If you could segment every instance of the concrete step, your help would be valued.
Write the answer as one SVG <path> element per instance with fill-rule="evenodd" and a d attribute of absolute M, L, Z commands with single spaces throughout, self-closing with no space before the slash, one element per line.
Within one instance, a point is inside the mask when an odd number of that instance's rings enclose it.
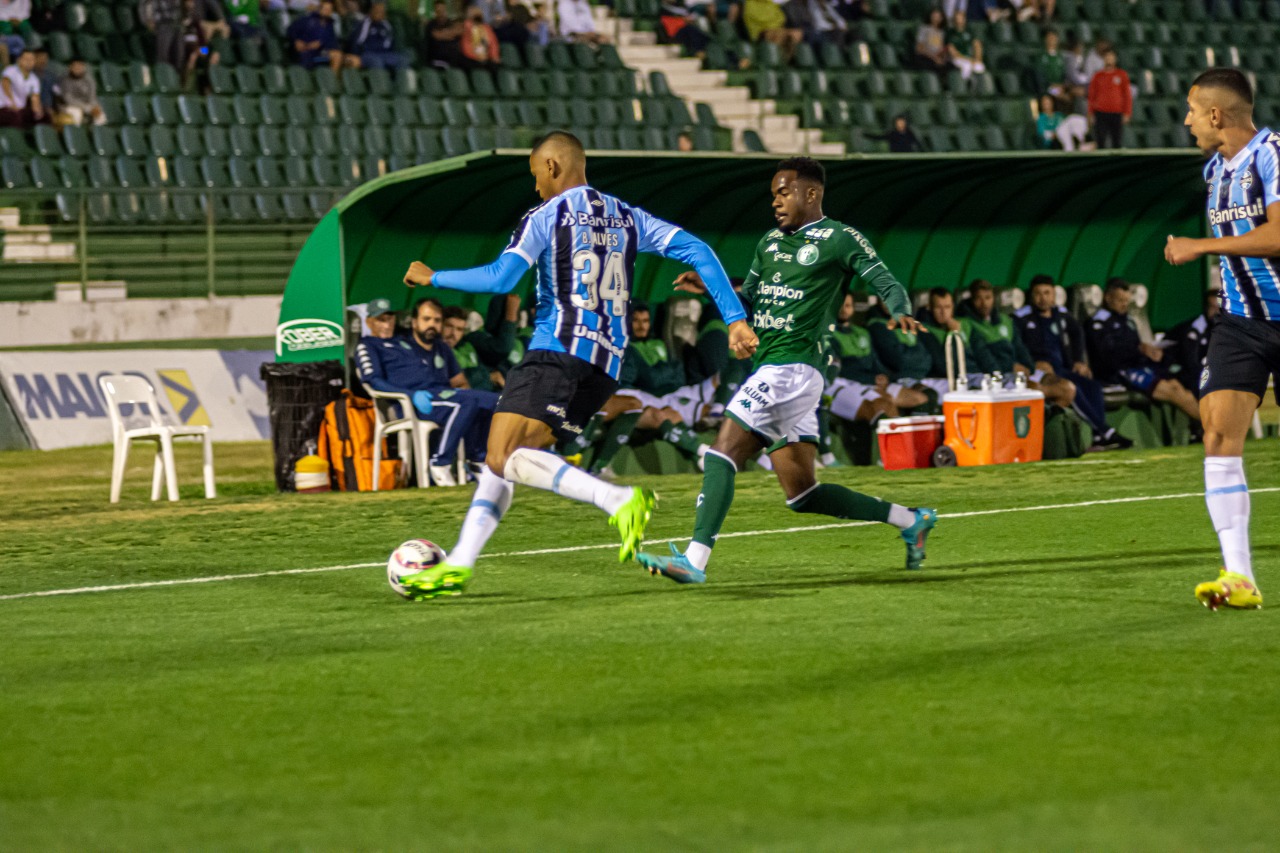
<path fill-rule="evenodd" d="M 20 212 L 18 208 L 0 208 L 0 229 L 6 230 L 20 227 Z"/>
<path fill-rule="evenodd" d="M 87 281 L 82 289 L 80 282 L 55 282 L 54 298 L 56 302 L 72 302 L 118 300 L 124 300 L 127 296 L 126 282 L 122 280 L 113 281 Z"/>
<path fill-rule="evenodd" d="M 656 33 L 640 31 L 638 32 L 631 32 L 619 37 L 618 46 L 621 54 L 624 50 L 636 47 L 649 46 L 656 46 Z"/>
<path fill-rule="evenodd" d="M 72 243 L 48 243 L 12 244 L 6 241 L 0 260 L 19 262 L 66 262 L 74 260 L 76 255 L 76 245 Z"/>
<path fill-rule="evenodd" d="M 826 156 L 844 156 L 846 153 L 846 147 L 844 143 L 834 142 L 818 142 L 809 144 L 809 153 L 813 155 Z"/>
<path fill-rule="evenodd" d="M 47 244 L 51 242 L 51 229 L 47 226 L 18 226 L 16 227 L 0 229 L 0 240 L 9 245 L 26 244 Z"/>

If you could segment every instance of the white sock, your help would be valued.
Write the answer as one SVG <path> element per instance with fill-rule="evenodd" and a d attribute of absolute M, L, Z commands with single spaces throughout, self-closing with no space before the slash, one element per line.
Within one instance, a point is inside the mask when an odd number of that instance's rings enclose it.
<path fill-rule="evenodd" d="M 1253 581 L 1249 540 L 1250 501 L 1241 457 L 1206 457 L 1204 462 L 1206 503 L 1214 527 L 1218 534 L 1226 570 L 1243 575 Z"/>
<path fill-rule="evenodd" d="M 819 459 L 823 466 L 829 467 L 833 465 L 837 462 L 837 459 L 833 453 L 828 452 L 821 455 Z"/>
<path fill-rule="evenodd" d="M 705 545 L 700 543 L 691 541 L 684 554 L 691 564 L 699 570 L 705 571 L 712 551 L 712 549 Z"/>
<path fill-rule="evenodd" d="M 707 452 L 711 449 L 709 445 L 704 443 L 700 444 L 697 450 L 697 456 L 700 458 L 704 457 Z"/>
<path fill-rule="evenodd" d="M 448 555 L 447 560 L 450 565 L 473 567 L 484 546 L 495 530 L 512 501 L 513 484 L 495 474 L 486 466 L 480 474 L 470 507 L 464 519 L 457 543 Z"/>
<path fill-rule="evenodd" d="M 773 465 L 771 459 L 767 453 L 763 452 L 756 459 L 757 464 L 766 471 L 773 471 Z"/>
<path fill-rule="evenodd" d="M 614 485 L 599 479 L 573 466 L 554 454 L 545 451 L 528 448 L 520 448 L 509 456 L 504 469 L 504 477 L 509 481 L 539 488 L 579 501 L 592 504 L 612 516 L 632 497 L 632 488 Z"/>
<path fill-rule="evenodd" d="M 905 529 L 915 524 L 916 518 L 913 511 L 903 506 L 895 504 L 891 504 L 887 521 L 890 524 L 900 529 Z"/>

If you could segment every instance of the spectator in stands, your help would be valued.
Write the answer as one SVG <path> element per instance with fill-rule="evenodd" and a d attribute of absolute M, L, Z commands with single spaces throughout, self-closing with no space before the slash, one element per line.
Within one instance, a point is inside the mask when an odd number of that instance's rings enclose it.
<path fill-rule="evenodd" d="M 34 56 L 34 63 L 33 72 L 40 83 L 41 89 L 41 103 L 46 113 L 51 116 L 54 114 L 54 94 L 58 80 L 50 66 L 50 55 L 48 49 L 44 47 L 37 47 L 31 50 Z"/>
<path fill-rule="evenodd" d="M 967 369 L 977 381 L 983 374 L 995 372 L 996 368 L 986 349 L 985 336 L 974 335 L 974 322 L 969 318 L 956 315 L 954 295 L 945 288 L 935 287 L 930 290 L 926 310 L 920 319 L 933 340 L 925 342 L 932 350 L 936 343 L 935 364 L 944 367 L 940 375 L 945 376 L 945 341 L 952 332 L 957 333 L 963 343 Z"/>
<path fill-rule="evenodd" d="M 468 6 L 463 25 L 460 45 L 465 67 L 474 68 L 494 68 L 500 63 L 500 46 L 495 32 L 485 21 L 479 6 Z"/>
<path fill-rule="evenodd" d="M 295 20 L 286 31 L 286 36 L 293 50 L 297 63 L 306 69 L 327 66 L 336 72 L 340 71 L 343 55 L 339 48 L 334 18 L 334 5 L 332 0 L 320 0 L 315 10 Z"/>
<path fill-rule="evenodd" d="M 1036 56 L 1029 70 L 1034 92 L 1047 93 L 1059 98 L 1064 94 L 1066 78 L 1066 61 L 1059 48 L 1060 37 L 1055 30 L 1045 30 L 1043 38 L 1043 51 Z"/>
<path fill-rule="evenodd" d="M 711 37 L 699 24 L 693 11 L 681 0 L 666 0 L 661 7 L 659 22 L 663 35 L 672 42 L 681 45 L 686 55 L 694 56 L 700 59 L 705 57 L 707 47 L 711 41 Z"/>
<path fill-rule="evenodd" d="M 199 74 L 203 75 L 209 66 L 218 64 L 220 59 L 219 53 L 211 48 L 206 32 L 205 22 L 200 19 L 195 0 L 184 0 L 184 9 L 187 15 L 182 40 L 184 54 L 183 75 L 182 79 L 185 86 Z M 204 88 L 198 84 L 197 88 Z"/>
<path fill-rule="evenodd" d="M 450 17 L 447 4 L 441 0 L 435 0 L 433 18 L 426 24 L 428 55 L 430 61 L 456 67 L 462 67 L 465 63 L 461 48 L 461 38 L 464 28 L 463 23 Z"/>
<path fill-rule="evenodd" d="M 596 46 L 610 42 L 608 37 L 597 31 L 591 6 L 588 0 L 557 0 L 557 12 L 560 36 L 569 41 L 586 43 Z"/>
<path fill-rule="evenodd" d="M 935 358 L 940 352 L 925 341 L 925 335 L 906 331 L 901 328 L 888 329 L 889 318 L 881 303 L 876 303 L 867 322 L 867 326 L 876 355 L 887 370 L 890 381 L 921 391 L 927 398 L 927 409 L 938 410 L 938 398 L 946 392 L 946 380 L 937 378 L 945 375 L 945 366 Z"/>
<path fill-rule="evenodd" d="M 0 77 L 0 127 L 15 127 L 28 128 L 38 123 L 49 121 L 41 102 L 39 81 L 34 72 L 35 57 L 31 51 L 23 51 L 12 64 L 6 67 Z"/>
<path fill-rule="evenodd" d="M 1027 350 L 1035 360 L 1034 367 L 1042 372 L 1066 378 L 1077 387 L 1073 408 L 1094 430 L 1094 449 L 1124 449 L 1133 443 L 1116 433 L 1106 422 L 1102 385 L 1094 379 L 1085 359 L 1085 339 L 1080 325 L 1070 313 L 1056 304 L 1056 286 L 1051 276 L 1041 274 L 1033 277 L 1029 290 L 1029 303 L 1015 313 L 1015 322 Z"/>
<path fill-rule="evenodd" d="M 750 42 L 763 41 L 777 45 L 784 63 L 790 63 L 796 48 L 804 39 L 804 31 L 789 25 L 783 7 L 775 0 L 744 0 L 743 11 L 743 20 Z"/>
<path fill-rule="evenodd" d="M 459 306 L 449 306 L 444 308 L 444 315 L 441 339 L 452 348 L 459 365 L 471 388 L 486 391 L 499 391 L 503 383 L 503 376 L 499 371 L 492 370 L 482 363 L 473 346 L 464 343 L 470 311 Z"/>
<path fill-rule="evenodd" d="M 1106 38 L 1100 37 L 1095 40 L 1093 48 L 1084 57 L 1082 69 L 1087 82 L 1092 79 L 1094 75 L 1105 67 L 1105 56 L 1106 52 L 1113 49 L 1113 43 Z"/>
<path fill-rule="evenodd" d="M 1091 76 L 1085 69 L 1086 56 L 1084 42 L 1074 36 L 1068 40 L 1067 48 L 1063 56 L 1065 95 L 1071 99 L 1077 111 L 1083 110 Z"/>
<path fill-rule="evenodd" d="M 946 42 L 946 22 L 941 9 L 931 8 L 917 32 L 914 45 L 915 63 L 918 68 L 936 73 L 943 78 L 953 67 L 950 54 Z"/>
<path fill-rule="evenodd" d="M 681 152 L 690 152 L 695 150 L 695 146 L 693 134 L 687 130 L 682 130 L 677 137 L 677 150 Z"/>
<path fill-rule="evenodd" d="M 228 24 L 225 12 L 219 0 L 195 0 L 192 16 L 198 23 L 201 29 L 204 42 L 209 43 L 216 37 L 229 38 L 231 34 L 231 29 Z"/>
<path fill-rule="evenodd" d="M 1041 97 L 1040 102 L 1039 114 L 1036 119 L 1035 128 L 1037 147 L 1045 150 L 1060 149 L 1065 148 L 1058 137 L 1058 131 L 1062 122 L 1062 116 L 1058 111 L 1055 97 L 1051 94 L 1046 94 Z"/>
<path fill-rule="evenodd" d="M 1012 318 L 1001 314 L 996 308 L 994 289 L 989 281 L 979 279 L 969 283 L 969 299 L 961 303 L 956 313 L 972 321 L 971 338 L 982 340 L 989 369 L 1004 374 L 1008 385 L 1020 371 L 1028 377 L 1028 387 L 1043 392 L 1047 402 L 1065 408 L 1072 407 L 1076 394 L 1076 386 L 1068 380 L 1034 367 L 1034 360 L 1025 345 Z"/>
<path fill-rule="evenodd" d="M 1108 49 L 1104 55 L 1104 68 L 1092 76 L 1089 88 L 1088 103 L 1089 122 L 1093 126 L 1095 139 L 1099 149 L 1122 147 L 1123 127 L 1130 122 L 1132 113 L 1132 91 L 1128 74 L 1117 66 L 1116 51 Z"/>
<path fill-rule="evenodd" d="M 379 338 L 367 336 L 361 339 L 356 350 L 357 372 L 361 381 L 375 390 L 408 395 L 420 418 L 437 423 L 441 426 L 439 443 L 430 461 L 430 474 L 436 485 L 458 485 L 450 467 L 457 456 L 459 442 L 464 441 L 468 463 L 478 464 L 484 461 L 489 425 L 498 394 L 470 389 L 451 348 L 441 338 L 443 327 L 443 308 L 437 300 L 428 298 L 419 301 L 413 309 L 411 333 L 408 337 Z M 374 300 L 367 311 L 371 316 L 382 316 L 391 307 L 386 300 Z"/>
<path fill-rule="evenodd" d="M 227 10 L 230 29 L 236 38 L 260 40 L 263 36 L 263 32 L 261 24 L 261 7 L 260 0 L 227 0 Z"/>
<path fill-rule="evenodd" d="M 30 24 L 31 6 L 30 0 L 0 0 L 0 64 L 8 66 L 12 59 L 20 55 L 33 40 L 34 32 Z"/>
<path fill-rule="evenodd" d="M 985 73 L 986 69 L 983 60 L 983 43 L 974 37 L 967 27 L 967 14 L 963 11 L 956 11 L 951 19 L 952 25 L 946 36 L 947 49 L 951 63 L 959 70 L 962 80 L 968 81 L 973 74 Z"/>
<path fill-rule="evenodd" d="M 1203 308 L 1201 314 L 1172 328 L 1166 337 L 1171 341 L 1170 356 L 1180 368 L 1174 375 L 1189 391 L 1199 396 L 1202 373 L 1206 360 L 1209 338 L 1220 312 L 1220 299 L 1217 291 L 1207 291 L 1203 297 Z"/>
<path fill-rule="evenodd" d="M 1121 277 L 1109 279 L 1104 294 L 1104 304 L 1093 316 L 1087 328 L 1087 335 L 1090 358 L 1099 379 L 1104 382 L 1123 385 L 1129 389 L 1160 402 L 1168 402 L 1178 407 L 1194 421 L 1199 421 L 1199 404 L 1194 394 L 1172 376 L 1180 367 L 1173 358 L 1166 359 L 1166 352 L 1158 346 L 1142 342 L 1135 323 L 1128 313 L 1132 297 L 1129 284 Z"/>
<path fill-rule="evenodd" d="M 475 5 L 480 6 L 485 22 L 495 29 L 496 31 L 508 23 L 511 18 L 505 0 L 476 0 Z"/>
<path fill-rule="evenodd" d="M 550 39 L 550 25 L 542 16 L 523 3 L 515 3 L 510 8 L 510 16 L 506 24 L 494 29 L 500 41 L 523 46 L 530 43 L 544 46 L 548 44 Z"/>
<path fill-rule="evenodd" d="M 106 116 L 98 100 L 95 80 L 89 72 L 87 64 L 81 57 L 75 57 L 70 62 L 67 72 L 54 88 L 57 98 L 57 108 L 65 124 L 81 125 L 90 122 L 96 125 L 106 125 Z"/>
<path fill-rule="evenodd" d="M 406 65 L 403 55 L 397 50 L 394 32 L 387 18 L 387 8 L 385 2 L 376 2 L 370 7 L 369 14 L 356 27 L 348 45 L 348 51 L 344 61 L 347 66 L 355 68 L 386 69 L 392 71 L 397 71 Z"/>
<path fill-rule="evenodd" d="M 139 0 L 139 15 L 145 26 L 154 31 L 155 41 L 156 62 L 168 64 L 181 72 L 185 67 L 185 59 L 183 43 L 184 27 L 184 10 L 182 0 Z"/>
<path fill-rule="evenodd" d="M 904 113 L 894 117 L 892 126 L 883 134 L 870 133 L 866 134 L 867 138 L 887 141 L 891 153 L 916 153 L 925 151 L 923 145 L 910 125 L 909 116 Z"/>
<path fill-rule="evenodd" d="M 844 45 L 849 41 L 850 33 L 848 24 L 831 0 L 789 0 L 785 12 L 791 24 L 803 31 L 805 41 L 816 46 L 826 43 Z"/>

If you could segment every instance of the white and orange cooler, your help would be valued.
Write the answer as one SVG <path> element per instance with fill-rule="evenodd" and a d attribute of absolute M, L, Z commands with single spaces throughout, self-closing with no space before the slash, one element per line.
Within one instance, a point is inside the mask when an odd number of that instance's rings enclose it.
<path fill-rule="evenodd" d="M 943 399 L 945 426 L 945 445 L 954 455 L 956 465 L 973 466 L 1038 461 L 1042 458 L 1044 427 L 1044 397 L 1041 392 L 1021 388 L 1007 389 L 993 388 L 988 390 L 958 391 L 948 392 Z"/>

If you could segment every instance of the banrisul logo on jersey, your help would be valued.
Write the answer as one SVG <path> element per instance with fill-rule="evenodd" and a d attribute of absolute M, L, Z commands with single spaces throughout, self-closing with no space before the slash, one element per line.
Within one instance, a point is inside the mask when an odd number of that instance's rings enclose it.
<path fill-rule="evenodd" d="M 342 347 L 344 338 L 342 328 L 337 322 L 311 318 L 290 320 L 277 326 L 276 341 L 276 357 L 304 355 L 333 347 Z"/>

